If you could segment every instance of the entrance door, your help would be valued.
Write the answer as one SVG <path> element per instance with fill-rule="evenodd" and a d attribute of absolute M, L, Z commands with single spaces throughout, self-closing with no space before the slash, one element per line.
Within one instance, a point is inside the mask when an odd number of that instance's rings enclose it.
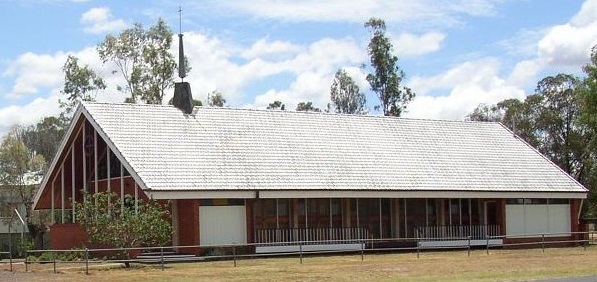
<path fill-rule="evenodd" d="M 200 244 L 203 245 L 215 245 L 238 244 L 247 244 L 246 219 L 246 210 L 245 206 L 199 206 Z"/>

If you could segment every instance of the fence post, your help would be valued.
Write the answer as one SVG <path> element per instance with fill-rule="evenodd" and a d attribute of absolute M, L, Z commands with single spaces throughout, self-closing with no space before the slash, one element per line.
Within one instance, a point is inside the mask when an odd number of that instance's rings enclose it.
<path fill-rule="evenodd" d="M 12 251 L 9 247 L 9 259 L 10 267 L 10 271 L 13 272 L 13 268 L 12 257 Z"/>
<path fill-rule="evenodd" d="M 542 234 L 542 251 L 544 254 L 545 250 L 545 239 L 544 241 L 545 234 Z"/>
<path fill-rule="evenodd" d="M 235 243 L 233 241 L 232 247 L 233 257 L 234 263 L 234 267 L 236 267 L 237 266 L 236 253 Z"/>
<path fill-rule="evenodd" d="M 489 236 L 486 236 L 486 254 L 489 255 Z"/>
<path fill-rule="evenodd" d="M 468 236 L 468 247 L 467 245 L 468 253 L 468 257 L 470 257 L 471 247 L 471 236 Z"/>
<path fill-rule="evenodd" d="M 9 233 L 8 240 L 9 247 L 8 245 L 9 252 L 10 266 L 11 273 L 13 271 L 12 266 L 12 234 Z M 9 229 L 10 231 L 10 226 Z"/>
<path fill-rule="evenodd" d="M 361 261 L 364 261 L 364 250 L 365 242 L 363 241 L 361 241 Z"/>
<path fill-rule="evenodd" d="M 86 271 L 86 275 L 89 275 L 89 251 L 87 247 L 85 249 L 85 257 Z"/>
<path fill-rule="evenodd" d="M 302 242 L 299 242 L 299 247 L 300 261 L 301 265 L 303 263 L 303 259 L 302 248 Z"/>
<path fill-rule="evenodd" d="M 420 256 L 420 244 L 418 236 L 416 239 L 417 258 L 421 257 Z"/>
<path fill-rule="evenodd" d="M 587 231 L 585 231 L 583 235 L 583 248 L 586 252 L 587 245 L 589 244 L 589 232 Z"/>
<path fill-rule="evenodd" d="M 165 247 L 161 246 L 160 249 L 160 254 L 161 266 L 161 270 L 164 271 L 164 252 L 163 248 Z"/>
<path fill-rule="evenodd" d="M 25 262 L 25 269 L 27 273 L 28 271 L 28 251 L 25 251 L 25 259 L 24 264 Z"/>
<path fill-rule="evenodd" d="M 56 264 L 56 253 L 54 252 L 52 252 L 53 268 L 53 270 L 55 274 L 57 273 Z"/>

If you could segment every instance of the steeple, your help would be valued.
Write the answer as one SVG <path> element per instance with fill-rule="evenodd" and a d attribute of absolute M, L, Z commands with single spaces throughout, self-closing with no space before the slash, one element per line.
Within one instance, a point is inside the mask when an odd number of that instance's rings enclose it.
<path fill-rule="evenodd" d="M 173 105 L 182 111 L 186 114 L 190 114 L 193 110 L 193 103 L 191 90 L 189 82 L 184 82 L 184 77 L 186 77 L 186 72 L 184 52 L 183 44 L 182 23 L 182 9 L 183 8 L 179 7 L 179 23 L 180 27 L 178 37 L 179 35 L 179 57 L 178 72 L 182 82 L 176 82 L 173 100 Z"/>
<path fill-rule="evenodd" d="M 182 30 L 182 9 L 183 8 L 179 7 L 179 35 L 178 33 L 179 41 L 179 59 L 178 70 L 179 76 L 181 79 L 182 82 L 186 76 L 186 69 L 184 57 L 183 37 Z"/>

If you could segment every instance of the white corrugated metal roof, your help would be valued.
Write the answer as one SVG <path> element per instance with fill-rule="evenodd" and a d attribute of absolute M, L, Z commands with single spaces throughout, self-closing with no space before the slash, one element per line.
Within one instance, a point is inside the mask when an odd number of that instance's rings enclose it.
<path fill-rule="evenodd" d="M 192 115 L 186 115 L 173 106 L 123 104 L 85 103 L 83 108 L 106 135 L 150 190 L 329 190 L 406 190 L 548 192 L 587 192 L 582 186 L 500 124 L 489 123 L 407 119 L 401 118 L 345 115 L 314 113 L 197 107 Z"/>

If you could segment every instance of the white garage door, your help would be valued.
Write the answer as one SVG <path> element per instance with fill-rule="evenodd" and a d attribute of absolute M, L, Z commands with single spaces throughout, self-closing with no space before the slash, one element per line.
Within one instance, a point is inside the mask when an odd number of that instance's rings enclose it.
<path fill-rule="evenodd" d="M 553 234 L 554 236 L 563 235 L 554 233 L 565 233 L 571 231 L 570 208 L 569 204 L 555 204 L 553 205 L 534 204 L 530 205 L 506 205 L 506 235 L 541 234 Z"/>
<path fill-rule="evenodd" d="M 247 240 L 246 237 L 246 208 L 243 206 L 199 206 L 200 243 L 202 245 L 214 245 L 237 244 L 245 244 Z"/>
<path fill-rule="evenodd" d="M 524 205 L 506 205 L 506 235 L 514 235 L 525 234 L 525 212 Z"/>

